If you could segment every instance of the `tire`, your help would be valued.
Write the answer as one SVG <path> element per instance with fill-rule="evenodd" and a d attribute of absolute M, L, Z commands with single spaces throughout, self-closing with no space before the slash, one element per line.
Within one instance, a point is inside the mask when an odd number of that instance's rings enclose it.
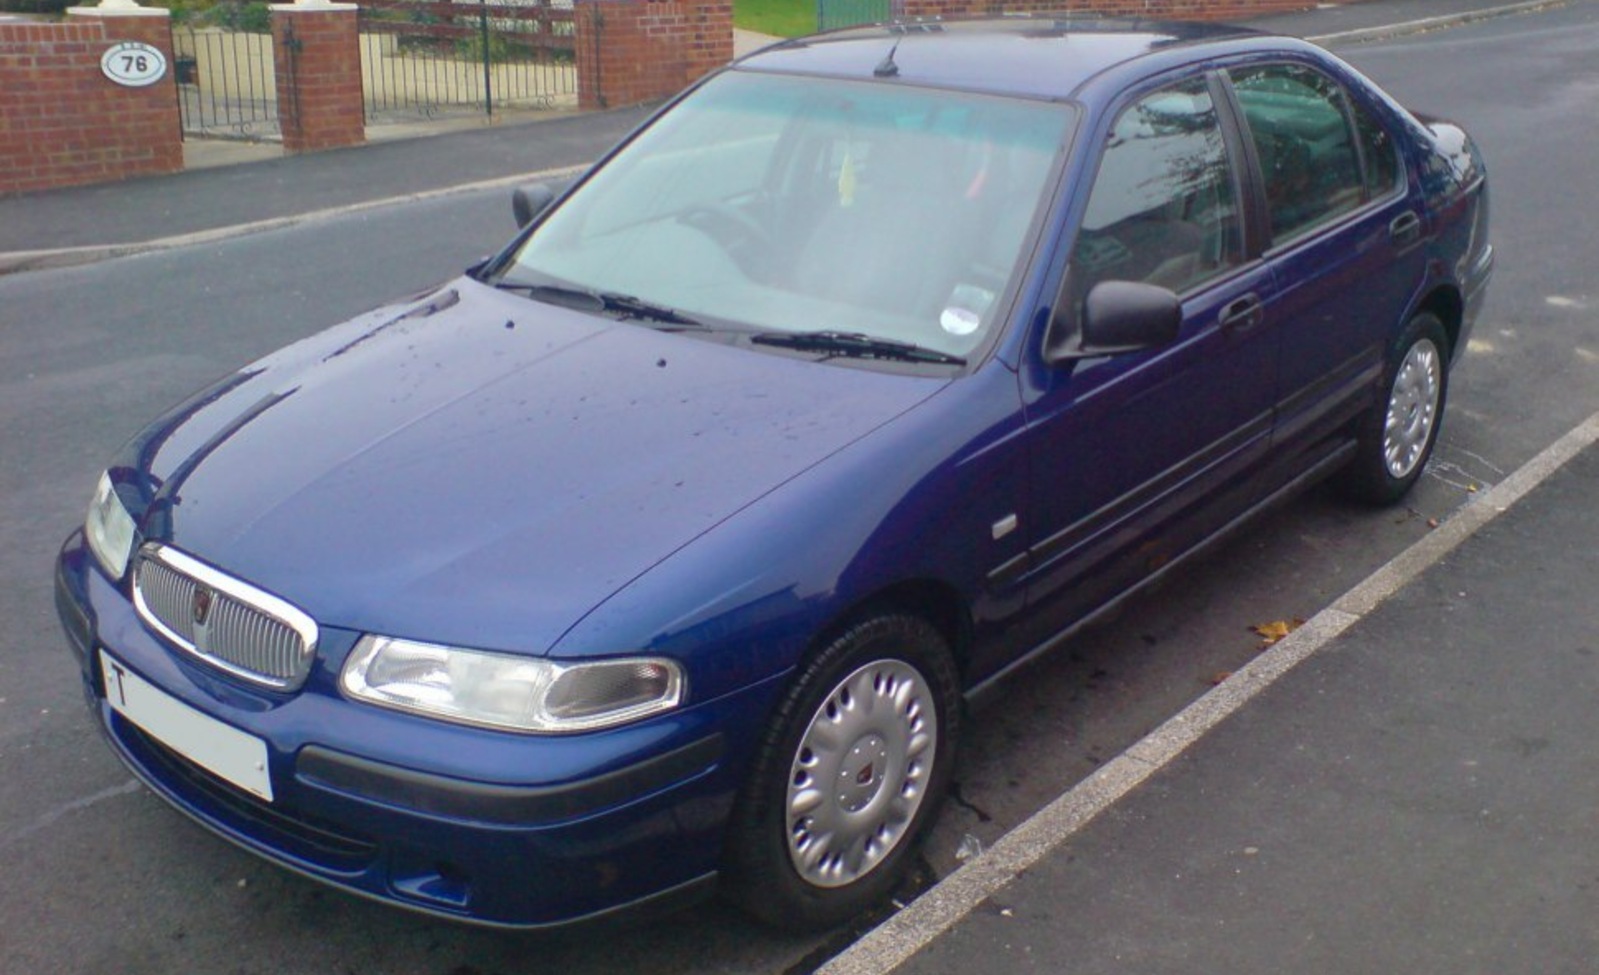
<path fill-rule="evenodd" d="M 1447 400 L 1449 349 L 1448 336 L 1439 318 L 1427 311 L 1412 317 L 1394 345 L 1385 371 L 1382 397 L 1357 422 L 1358 449 L 1355 458 L 1343 473 L 1342 485 L 1351 498 L 1375 505 L 1392 505 L 1404 497 L 1421 476 L 1437 440 Z"/>
<path fill-rule="evenodd" d="M 781 702 L 763 737 L 735 809 L 729 836 L 728 889 L 740 907 L 773 926 L 798 931 L 836 926 L 888 898 L 904 875 L 916 845 L 948 789 L 957 727 L 958 682 L 948 647 L 934 626 L 914 616 L 884 614 L 854 625 L 810 659 Z M 830 781 L 836 787 L 825 791 L 816 787 Z"/>

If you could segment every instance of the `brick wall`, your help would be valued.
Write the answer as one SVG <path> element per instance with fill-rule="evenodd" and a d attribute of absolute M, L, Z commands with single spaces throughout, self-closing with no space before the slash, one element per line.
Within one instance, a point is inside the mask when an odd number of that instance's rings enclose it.
<path fill-rule="evenodd" d="M 169 19 L 164 16 L 74 16 L 62 23 L 0 22 L 0 194 L 106 181 L 179 170 L 183 165 L 181 128 L 172 73 L 172 48 Z M 99 58 L 113 43 L 138 40 L 161 49 L 167 57 L 168 73 L 154 84 L 139 88 L 122 87 L 103 76 Z"/>
<path fill-rule="evenodd" d="M 590 109 L 625 106 L 669 97 L 710 71 L 732 59 L 732 0 L 578 0 L 576 7 L 576 58 L 580 108 Z"/>
<path fill-rule="evenodd" d="M 365 122 L 356 6 L 349 4 L 325 3 L 300 5 L 280 4 L 270 6 L 280 124 L 285 152 L 296 153 L 360 144 L 365 141 Z"/>
<path fill-rule="evenodd" d="M 580 109 L 597 109 L 665 99 L 731 59 L 731 0 L 576 0 L 576 59 Z M 1315 0 L 895 0 L 895 16 L 908 19 L 1010 13 L 1045 13 L 1076 12 L 1164 19 L 1233 20 L 1314 6 Z"/>

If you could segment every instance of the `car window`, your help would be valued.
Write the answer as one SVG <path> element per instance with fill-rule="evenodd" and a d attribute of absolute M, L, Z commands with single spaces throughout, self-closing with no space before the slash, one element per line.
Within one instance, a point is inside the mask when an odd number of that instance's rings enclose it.
<path fill-rule="evenodd" d="M 1359 155 L 1344 106 L 1344 96 L 1337 84 L 1321 73 L 1299 65 L 1275 64 L 1231 70 L 1229 74 L 1248 125 L 1260 166 L 1268 206 L 1273 243 L 1280 243 L 1360 206 L 1366 197 Z"/>
<path fill-rule="evenodd" d="M 1400 170 L 1396 145 L 1391 135 L 1373 116 L 1370 112 L 1358 104 L 1352 104 L 1352 112 L 1360 141 L 1362 155 L 1365 166 L 1365 186 L 1368 198 L 1375 199 L 1386 195 L 1398 188 Z"/>
<path fill-rule="evenodd" d="M 649 127 L 550 213 L 516 255 L 510 277 L 628 295 L 734 328 L 776 332 L 843 331 L 922 346 L 957 356 L 967 356 L 993 334 L 1009 286 L 1075 115 L 1069 105 L 885 84 L 733 71 L 717 76 Z"/>
<path fill-rule="evenodd" d="M 1099 281 L 1111 279 L 1153 283 L 1182 292 L 1237 264 L 1242 249 L 1232 173 L 1217 115 L 1205 80 L 1200 78 L 1145 96 L 1120 114 L 1109 133 L 1072 258 L 1073 291 L 1079 301 Z"/>

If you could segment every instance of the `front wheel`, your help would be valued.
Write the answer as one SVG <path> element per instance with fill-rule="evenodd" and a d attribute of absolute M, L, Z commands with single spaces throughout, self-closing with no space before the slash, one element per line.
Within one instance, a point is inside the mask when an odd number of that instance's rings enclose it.
<path fill-rule="evenodd" d="M 1393 504 L 1406 495 L 1421 475 L 1436 443 L 1448 392 L 1448 338 L 1441 321 L 1431 313 L 1423 312 L 1411 319 L 1393 348 L 1385 374 L 1385 396 L 1360 420 L 1358 452 L 1344 476 L 1344 486 L 1353 497 L 1374 504 Z"/>
<path fill-rule="evenodd" d="M 837 925 L 888 897 L 904 873 L 915 841 L 931 820 L 948 785 L 953 757 L 958 687 L 946 642 L 929 623 L 911 616 L 885 614 L 853 626 L 810 661 L 783 700 L 765 737 L 736 810 L 730 838 L 730 879 L 740 905 L 768 923 L 793 930 Z"/>

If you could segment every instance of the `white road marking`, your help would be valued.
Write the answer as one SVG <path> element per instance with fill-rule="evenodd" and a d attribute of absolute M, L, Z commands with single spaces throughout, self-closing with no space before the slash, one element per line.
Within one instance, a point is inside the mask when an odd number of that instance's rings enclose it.
<path fill-rule="evenodd" d="M 967 916 L 976 907 L 1028 869 L 1303 660 L 1311 656 L 1527 494 L 1585 448 L 1599 441 L 1599 413 L 1595 413 L 1494 487 L 1473 497 L 1445 522 L 1387 563 L 1300 627 L 1114 759 L 1010 831 L 985 852 L 972 859 L 819 969 L 815 975 L 886 975 Z"/>
<path fill-rule="evenodd" d="M 103 801 L 139 791 L 143 786 L 135 779 L 131 778 L 122 783 L 68 802 L 41 815 L 28 825 L 0 837 L 0 850 L 6 849 L 52 826 L 64 816 L 89 808 Z"/>

